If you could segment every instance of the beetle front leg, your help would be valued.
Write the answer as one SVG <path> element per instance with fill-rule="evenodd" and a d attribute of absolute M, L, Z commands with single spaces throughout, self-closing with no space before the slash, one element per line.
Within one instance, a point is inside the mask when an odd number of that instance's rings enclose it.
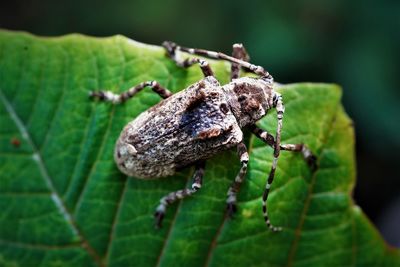
<path fill-rule="evenodd" d="M 173 42 L 169 41 L 165 41 L 162 45 L 166 48 L 168 54 L 179 66 L 179 60 L 177 59 L 176 50 L 186 52 L 190 54 L 194 54 L 196 55 L 203 56 L 215 59 L 224 60 L 238 65 L 245 68 L 258 75 L 263 79 L 273 82 L 273 78 L 263 67 L 252 64 L 246 61 L 246 59 L 239 59 L 225 54 L 220 52 L 211 51 L 202 49 L 182 47 Z"/>
<path fill-rule="evenodd" d="M 186 197 L 190 196 L 196 192 L 201 188 L 204 174 L 205 162 L 201 161 L 196 163 L 196 167 L 195 171 L 193 175 L 193 182 L 191 188 L 187 188 L 173 192 L 172 192 L 160 199 L 160 203 L 156 210 L 155 215 L 154 213 L 156 227 L 159 228 L 162 226 L 162 221 L 165 215 L 167 207 L 178 199 L 182 199 Z"/>
<path fill-rule="evenodd" d="M 183 60 L 178 57 L 176 53 L 176 50 L 180 50 L 180 47 L 178 46 L 174 43 L 170 42 L 165 42 L 164 41 L 163 46 L 166 50 L 169 57 L 180 67 L 187 68 L 197 63 L 198 63 L 205 77 L 211 76 L 215 76 L 210 66 L 209 65 L 208 61 L 205 60 L 197 57 L 187 58 Z"/>
<path fill-rule="evenodd" d="M 96 98 L 102 101 L 111 102 L 115 104 L 118 104 L 124 102 L 129 99 L 136 95 L 139 92 L 146 87 L 148 87 L 152 88 L 152 90 L 163 98 L 167 98 L 172 95 L 172 92 L 171 92 L 167 89 L 163 87 L 156 81 L 147 81 L 139 84 L 135 86 L 120 94 L 116 94 L 110 91 L 92 91 L 89 93 L 89 97 Z"/>
<path fill-rule="evenodd" d="M 282 123 L 284 111 L 284 107 L 281 95 L 275 92 L 274 99 L 274 106 L 277 111 L 277 124 L 276 139 L 274 140 L 273 136 L 253 125 L 250 128 L 255 134 L 268 144 L 274 148 L 274 156 L 271 168 L 267 182 L 265 186 L 264 192 L 262 198 L 262 208 L 265 222 L 269 229 L 275 232 L 281 231 L 281 227 L 276 227 L 271 224 L 268 214 L 267 205 L 267 201 L 269 193 L 272 183 L 274 179 L 278 161 L 280 154 L 280 150 L 298 151 L 300 148 L 307 160 L 313 158 L 311 151 L 303 145 L 281 145 L 280 141 L 281 139 Z"/>
<path fill-rule="evenodd" d="M 284 107 L 281 95 L 276 92 L 273 97 L 274 106 L 277 112 L 277 125 L 276 138 L 273 144 L 274 151 L 273 156 L 273 160 L 271 168 L 265 187 L 262 198 L 262 209 L 264 217 L 265 222 L 267 226 L 270 230 L 274 232 L 281 231 L 281 227 L 276 227 L 272 225 L 270 219 L 268 215 L 267 202 L 268 197 L 270 189 L 274 179 L 281 148 L 281 144 L 280 144 L 282 128 L 282 123 L 284 112 Z M 267 136 L 268 138 L 268 133 Z"/>
<path fill-rule="evenodd" d="M 228 196 L 226 201 L 227 203 L 228 216 L 232 217 L 237 208 L 236 209 L 237 195 L 240 189 L 240 185 L 241 185 L 245 177 L 247 171 L 247 167 L 249 159 L 249 155 L 247 151 L 247 149 L 244 143 L 242 142 L 237 145 L 237 152 L 239 156 L 241 164 L 241 168 L 235 179 L 229 189 L 227 194 Z"/>
<path fill-rule="evenodd" d="M 281 144 L 280 146 L 281 150 L 288 151 L 296 152 L 300 152 L 302 155 L 304 159 L 312 171 L 315 171 L 317 167 L 316 161 L 316 157 L 311 151 L 305 144 Z M 267 144 L 272 147 L 274 147 L 275 143 L 274 137 L 269 133 L 267 131 L 263 130 L 255 125 L 251 125 L 253 126 L 250 126 L 250 130 L 259 138 Z"/>

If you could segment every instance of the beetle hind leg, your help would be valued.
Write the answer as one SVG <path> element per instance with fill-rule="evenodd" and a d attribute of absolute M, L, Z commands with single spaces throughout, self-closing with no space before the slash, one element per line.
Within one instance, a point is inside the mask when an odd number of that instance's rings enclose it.
<path fill-rule="evenodd" d="M 203 179 L 205 163 L 206 162 L 202 161 L 196 164 L 196 168 L 193 177 L 193 182 L 191 188 L 187 188 L 170 193 L 160 199 L 160 203 L 156 209 L 156 211 L 154 215 L 156 228 L 160 228 L 162 225 L 162 221 L 165 215 L 168 206 L 173 203 L 179 199 L 184 199 L 184 198 L 192 195 L 196 192 L 201 188 Z"/>
<path fill-rule="evenodd" d="M 282 121 L 284 110 L 283 104 L 281 99 L 278 99 L 276 107 L 278 115 L 278 125 L 276 139 L 270 134 L 254 125 L 250 125 L 250 130 L 259 138 L 270 146 L 274 148 L 274 156 L 273 161 L 266 185 L 263 193 L 262 200 L 262 208 L 265 222 L 268 228 L 275 232 L 283 230 L 281 227 L 276 227 L 271 224 L 270 219 L 268 213 L 267 205 L 267 201 L 271 186 L 274 179 L 277 163 L 281 150 L 296 152 L 301 152 L 305 160 L 310 167 L 313 173 L 317 168 L 317 162 L 316 157 L 312 154 L 311 150 L 307 148 L 304 144 L 280 144 L 280 137 L 282 126 Z"/>

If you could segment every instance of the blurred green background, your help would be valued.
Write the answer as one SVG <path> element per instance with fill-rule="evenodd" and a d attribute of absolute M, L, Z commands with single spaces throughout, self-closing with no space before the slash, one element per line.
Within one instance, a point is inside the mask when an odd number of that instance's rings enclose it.
<path fill-rule="evenodd" d="M 398 170 L 400 145 L 400 1 L 393 0 L 373 1 L 316 0 L 278 1 L 190 1 L 178 0 L 162 1 L 142 0 L 102 1 L 96 0 L 80 1 L 76 0 L 52 1 L 15 0 L 0 4 L 0 27 L 12 30 L 24 30 L 38 35 L 55 36 L 76 32 L 97 36 L 121 34 L 145 43 L 158 44 L 165 40 L 172 40 L 185 46 L 204 48 L 230 53 L 232 43 L 242 42 L 250 54 L 252 62 L 264 66 L 281 83 L 308 81 L 313 82 L 327 82 L 340 84 L 344 89 L 343 99 L 346 110 L 354 120 L 357 137 L 357 159 L 358 179 L 355 191 L 355 200 L 379 228 L 389 243 L 400 247 L 400 179 Z"/>

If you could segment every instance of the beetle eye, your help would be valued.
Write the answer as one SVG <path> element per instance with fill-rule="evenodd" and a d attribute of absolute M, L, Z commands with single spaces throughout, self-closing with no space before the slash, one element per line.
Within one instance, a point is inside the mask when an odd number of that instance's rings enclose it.
<path fill-rule="evenodd" d="M 238 97 L 238 101 L 242 102 L 243 101 L 247 98 L 246 97 L 245 95 L 241 95 Z"/>

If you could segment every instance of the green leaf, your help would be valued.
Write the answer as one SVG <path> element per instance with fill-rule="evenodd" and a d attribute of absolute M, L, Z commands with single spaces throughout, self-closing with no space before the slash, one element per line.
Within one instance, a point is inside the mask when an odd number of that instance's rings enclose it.
<path fill-rule="evenodd" d="M 239 196 L 239 209 L 234 219 L 225 219 L 225 195 L 240 166 L 235 151 L 228 151 L 208 161 L 204 186 L 196 195 L 169 208 L 162 230 L 154 230 L 153 213 L 160 198 L 167 193 L 188 186 L 193 169 L 190 168 L 171 177 L 150 181 L 127 178 L 118 171 L 113 160 L 114 143 L 124 125 L 143 111 L 160 101 L 160 97 L 146 89 L 133 99 L 122 105 L 95 102 L 88 99 L 88 91 L 107 88 L 119 92 L 145 80 L 153 79 L 175 92 L 200 79 L 202 75 L 198 67 L 193 66 L 188 70 L 180 69 L 165 56 L 162 48 L 138 43 L 121 36 L 100 39 L 76 35 L 54 38 L 40 38 L 24 33 L 0 31 L 0 207 L 0 266 L 328 266 L 400 266 L 400 250 L 388 247 L 351 197 L 355 181 L 354 134 L 351 120 L 345 114 L 340 103 L 341 91 L 338 86 L 327 84 L 293 84 L 278 88 L 284 97 L 286 108 L 282 138 L 284 143 L 306 143 L 318 157 L 319 170 L 312 174 L 299 154 L 282 152 L 269 201 L 270 216 L 273 223 L 284 228 L 283 232 L 271 233 L 264 224 L 261 211 L 261 196 L 272 158 L 272 150 L 253 136 L 247 135 L 250 154 L 249 172 Z M 212 66 L 222 84 L 228 81 L 230 66 L 226 63 L 213 61 Z M 258 123 L 270 132 L 275 132 L 275 111 Z"/>

